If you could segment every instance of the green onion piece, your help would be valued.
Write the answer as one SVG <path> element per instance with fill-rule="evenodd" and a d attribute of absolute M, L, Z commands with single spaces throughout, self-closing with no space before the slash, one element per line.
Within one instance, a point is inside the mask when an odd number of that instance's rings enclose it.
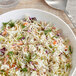
<path fill-rule="evenodd" d="M 53 48 L 51 47 L 53 46 L 49 45 L 50 48 Z"/>
<path fill-rule="evenodd" d="M 41 57 L 41 61 L 42 60 L 45 58 Z"/>
<path fill-rule="evenodd" d="M 50 28 L 49 30 L 44 30 L 45 35 L 49 32 L 51 32 Z"/>
<path fill-rule="evenodd" d="M 3 22 L 2 24 L 5 26 L 10 22 Z"/>
<path fill-rule="evenodd" d="M 4 70 L 0 70 L 0 72 L 6 72 Z"/>
<path fill-rule="evenodd" d="M 17 40 L 20 40 L 22 37 L 23 36 L 19 37 L 18 36 Z"/>
<path fill-rule="evenodd" d="M 72 55 L 72 49 L 70 44 L 69 49 L 69 50 Z"/>
<path fill-rule="evenodd" d="M 0 70 L 0 72 L 4 74 L 4 76 L 8 76 L 6 72 L 4 70 Z"/>
<path fill-rule="evenodd" d="M 28 71 L 27 68 L 23 68 L 22 70 L 21 68 L 21 71 L 26 72 Z"/>
<path fill-rule="evenodd" d="M 11 28 L 15 26 L 15 23 L 11 21 L 10 20 L 9 25 Z"/>
<path fill-rule="evenodd" d="M 2 25 L 3 23 L 2 30 L 4 30 L 5 29 L 7 24 L 9 23 L 7 22 L 3 22 Z"/>
<path fill-rule="evenodd" d="M 7 22 L 3 22 L 3 25 L 2 29 L 3 29 L 6 27 L 7 23 L 11 28 L 15 26 L 15 23 L 11 21 Z"/>
<path fill-rule="evenodd" d="M 33 56 L 34 57 L 38 56 L 37 55 L 36 52 Z"/>
<path fill-rule="evenodd" d="M 7 53 L 9 54 L 7 55 L 12 56 L 14 54 L 13 51 L 11 51 Z"/>
<path fill-rule="evenodd" d="M 71 66 L 68 62 L 66 65 L 67 68 L 70 68 Z"/>
<path fill-rule="evenodd" d="M 28 62 L 29 62 L 33 61 L 30 59 L 25 60 Z"/>
<path fill-rule="evenodd" d="M 58 38 L 58 36 L 53 36 L 52 39 L 54 38 Z"/>
<path fill-rule="evenodd" d="M 25 27 L 27 26 L 24 26 L 22 23 L 21 26 L 22 28 L 26 28 Z"/>
<path fill-rule="evenodd" d="M 30 52 L 28 56 L 26 56 L 26 60 L 27 62 L 31 62 L 32 60 L 31 59 L 31 55 Z"/>
<path fill-rule="evenodd" d="M 54 50 L 51 52 L 54 53 L 56 51 Z"/>

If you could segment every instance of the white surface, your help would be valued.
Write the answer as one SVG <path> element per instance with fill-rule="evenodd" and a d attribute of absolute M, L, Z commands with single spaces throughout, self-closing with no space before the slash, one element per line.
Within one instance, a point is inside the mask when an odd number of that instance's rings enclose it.
<path fill-rule="evenodd" d="M 67 7 L 67 9 L 69 12 L 73 17 L 76 23 L 76 0 L 68 0 Z"/>
<path fill-rule="evenodd" d="M 55 24 L 55 26 L 62 30 L 63 34 L 69 38 L 71 42 L 71 44 L 73 48 L 73 53 L 72 57 L 73 59 L 72 63 L 73 65 L 72 69 L 70 73 L 70 76 L 72 76 L 72 74 L 76 66 L 76 38 L 69 26 L 63 21 L 58 17 L 50 13 L 45 12 L 40 10 L 32 9 L 20 9 L 22 10 L 17 10 L 6 13 L 2 15 L 0 15 L 0 25 L 2 25 L 2 22 L 6 22 L 10 20 L 11 19 L 15 20 L 18 19 L 22 18 L 26 15 L 33 17 L 36 17 L 38 20 L 50 22 L 50 21 Z"/>

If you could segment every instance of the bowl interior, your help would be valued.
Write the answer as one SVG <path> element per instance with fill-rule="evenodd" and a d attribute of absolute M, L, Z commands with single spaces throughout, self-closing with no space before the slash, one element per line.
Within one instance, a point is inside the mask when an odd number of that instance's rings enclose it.
<path fill-rule="evenodd" d="M 58 17 L 54 15 L 51 13 L 50 13 L 36 9 L 18 9 L 20 10 L 16 10 L 9 12 L 8 12 L 4 14 L 0 15 L 0 28 L 2 26 L 2 22 L 6 22 L 10 20 L 15 20 L 23 18 L 26 16 L 36 17 L 38 20 L 49 22 L 53 23 L 56 27 L 62 30 L 63 34 L 63 35 L 69 39 L 70 39 L 72 47 L 73 47 L 72 61 L 72 66 L 73 66 L 71 70 L 70 75 L 71 76 L 76 66 L 76 58 L 75 60 L 76 56 L 76 46 L 75 48 L 76 44 L 76 38 L 70 27 L 62 20 Z"/>

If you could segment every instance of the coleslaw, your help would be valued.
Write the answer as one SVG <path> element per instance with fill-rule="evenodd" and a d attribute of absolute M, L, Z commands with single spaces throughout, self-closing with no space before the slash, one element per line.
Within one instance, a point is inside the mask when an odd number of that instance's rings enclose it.
<path fill-rule="evenodd" d="M 40 21 L 39 21 L 34 17 L 28 17 L 26 18 L 14 21 L 10 20 L 9 22 L 3 22 L 3 25 L 1 29 L 0 30 L 0 76 L 69 76 L 69 73 L 72 66 L 71 62 L 72 58 L 72 48 L 70 44 L 70 42 L 67 38 L 63 38 L 61 35 L 61 34 L 60 30 L 55 27 L 54 27 L 52 23 L 48 23 Z"/>

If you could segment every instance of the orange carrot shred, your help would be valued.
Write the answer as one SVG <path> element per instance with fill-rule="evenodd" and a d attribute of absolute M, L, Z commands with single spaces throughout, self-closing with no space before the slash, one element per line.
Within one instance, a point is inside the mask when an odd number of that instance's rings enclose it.
<path fill-rule="evenodd" d="M 2 35 L 6 35 L 7 33 L 7 31 L 5 29 L 3 33 L 2 34 Z"/>
<path fill-rule="evenodd" d="M 7 59 L 5 57 L 4 62 L 5 65 L 7 60 Z"/>
<path fill-rule="evenodd" d="M 17 42 L 17 45 L 23 45 L 23 42 L 21 40 L 18 44 Z"/>
<path fill-rule="evenodd" d="M 11 68 L 15 67 L 16 63 L 13 63 L 11 67 Z"/>
<path fill-rule="evenodd" d="M 53 26 L 52 29 L 56 29 L 57 28 Z"/>
<path fill-rule="evenodd" d="M 16 71 L 18 71 L 18 69 L 20 68 L 16 67 Z"/>
<path fill-rule="evenodd" d="M 16 46 L 12 46 L 13 50 L 15 47 Z"/>
<path fill-rule="evenodd" d="M 15 67 L 15 63 L 14 65 L 13 63 L 12 68 Z"/>
<path fill-rule="evenodd" d="M 9 70 L 6 70 L 6 74 L 8 74 Z"/>
<path fill-rule="evenodd" d="M 23 25 L 24 25 L 24 26 L 28 24 L 26 21 Z"/>
<path fill-rule="evenodd" d="M 7 58 L 10 56 L 6 55 L 6 58 L 4 60 L 4 64 L 6 64 Z"/>
<path fill-rule="evenodd" d="M 53 42 L 54 46 L 57 42 L 55 41 Z"/>

